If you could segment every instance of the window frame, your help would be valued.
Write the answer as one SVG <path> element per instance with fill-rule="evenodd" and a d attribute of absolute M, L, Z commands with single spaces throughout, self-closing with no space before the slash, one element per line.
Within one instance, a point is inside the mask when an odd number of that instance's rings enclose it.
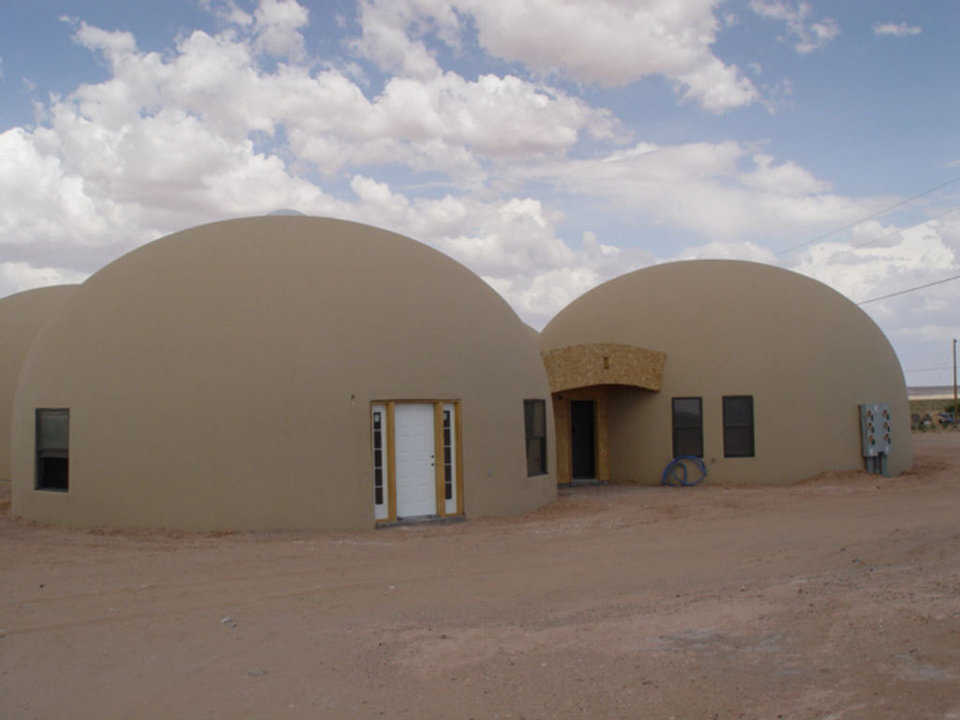
<path fill-rule="evenodd" d="M 672 425 L 672 445 L 673 457 L 687 456 L 704 457 L 703 409 L 703 400 L 702 396 L 679 396 L 671 398 Z M 682 426 L 678 424 L 677 402 L 685 400 L 696 400 L 699 408 L 698 417 L 699 421 L 696 425 Z M 680 430 L 691 430 L 698 429 L 699 449 L 699 453 L 678 453 L 679 437 Z"/>
<path fill-rule="evenodd" d="M 756 457 L 755 428 L 756 422 L 754 408 L 754 395 L 724 395 L 722 399 L 724 458 L 745 458 Z M 749 400 L 750 423 L 734 423 L 728 420 L 727 400 Z M 749 427 L 749 452 L 733 452 L 728 449 L 728 430 L 740 430 Z"/>
<path fill-rule="evenodd" d="M 70 434 L 70 408 L 35 408 L 35 422 L 34 455 L 35 466 L 34 479 L 34 490 L 39 491 L 68 493 L 69 489 L 69 456 Z M 48 415 L 55 415 L 66 416 L 66 447 L 42 447 L 41 435 L 42 418 Z M 45 460 L 61 458 L 66 462 L 64 481 L 62 485 L 44 482 L 44 474 Z"/>
<path fill-rule="evenodd" d="M 540 398 L 528 398 L 523 400 L 524 416 L 524 424 L 526 472 L 526 477 L 535 477 L 549 474 L 549 464 L 547 454 L 548 445 L 547 440 L 547 414 L 546 399 Z M 541 435 L 535 434 L 536 411 L 537 403 L 542 409 L 543 426 Z M 539 463 L 537 467 L 531 468 L 531 464 L 537 460 L 536 455 L 531 456 L 532 442 L 539 440 Z"/>

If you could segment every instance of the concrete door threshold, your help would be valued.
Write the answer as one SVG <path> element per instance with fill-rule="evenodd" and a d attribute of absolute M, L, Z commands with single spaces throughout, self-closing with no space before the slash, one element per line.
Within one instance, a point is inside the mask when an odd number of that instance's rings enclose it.
<path fill-rule="evenodd" d="M 465 522 L 466 518 L 462 515 L 450 516 L 426 515 L 403 518 L 399 518 L 393 522 L 379 522 L 376 526 L 377 529 L 389 528 L 401 526 L 422 525 L 435 525 L 452 524 L 461 522 Z"/>

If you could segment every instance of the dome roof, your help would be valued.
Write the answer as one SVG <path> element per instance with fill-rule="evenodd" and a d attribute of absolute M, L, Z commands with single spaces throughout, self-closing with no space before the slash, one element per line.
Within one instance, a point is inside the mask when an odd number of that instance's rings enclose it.
<path fill-rule="evenodd" d="M 526 334 L 524 325 L 498 294 L 463 265 L 417 241 L 362 224 L 324 218 L 269 216 L 219 222 L 186 230 L 145 245 L 98 271 L 81 286 L 57 328 L 43 338 L 44 351 L 32 370 L 69 361 L 73 380 L 90 360 L 91 381 L 100 375 L 100 368 L 126 365 L 138 381 L 150 377 L 155 388 L 165 381 L 215 376 L 222 383 L 248 383 L 248 375 L 270 371 L 272 383 L 300 374 L 345 391 L 359 375 L 384 386 L 399 379 L 436 383 L 438 377 L 462 371 L 468 353 L 494 354 Z"/>
<path fill-rule="evenodd" d="M 797 371 L 803 366 L 805 376 L 815 369 L 829 372 L 846 365 L 882 367 L 889 381 L 904 384 L 897 357 L 883 333 L 859 307 L 833 289 L 806 276 L 777 267 L 745 261 L 697 260 L 654 265 L 616 278 L 584 294 L 561 311 L 541 332 L 541 348 L 548 350 L 578 344 L 619 343 L 667 353 L 666 374 L 696 370 L 708 362 L 712 373 L 748 374 L 758 366 Z"/>

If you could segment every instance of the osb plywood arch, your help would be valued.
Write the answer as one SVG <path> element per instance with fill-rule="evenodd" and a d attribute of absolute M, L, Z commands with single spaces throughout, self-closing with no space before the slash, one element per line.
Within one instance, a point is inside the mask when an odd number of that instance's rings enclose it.
<path fill-rule="evenodd" d="M 661 390 L 666 354 L 662 352 L 629 345 L 609 343 L 593 343 L 568 346 L 546 351 L 541 353 L 552 393 L 579 388 L 600 385 L 627 385 L 653 391 Z"/>

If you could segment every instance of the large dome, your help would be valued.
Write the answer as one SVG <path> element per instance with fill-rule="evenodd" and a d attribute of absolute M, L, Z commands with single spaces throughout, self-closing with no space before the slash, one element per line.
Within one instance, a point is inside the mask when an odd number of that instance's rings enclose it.
<path fill-rule="evenodd" d="M 609 471 L 612 480 L 658 482 L 661 468 L 673 457 L 677 424 L 672 418 L 672 399 L 690 398 L 701 403 L 702 453 L 714 479 L 735 482 L 772 482 L 797 480 L 825 470 L 861 468 L 859 403 L 886 403 L 894 414 L 893 447 L 888 459 L 890 472 L 898 473 L 912 465 L 912 452 L 904 377 L 894 351 L 880 329 L 861 309 L 832 289 L 808 277 L 779 268 L 750 262 L 707 260 L 662 264 L 626 274 L 591 290 L 562 310 L 541 332 L 541 348 L 563 364 L 562 348 L 616 347 L 633 349 L 633 376 L 640 377 L 639 364 L 647 363 L 645 380 L 590 378 L 590 385 L 631 384 L 637 388 L 607 395 Z M 751 457 L 733 457 L 725 450 L 724 435 L 732 425 L 723 418 L 724 404 L 734 407 L 752 407 L 755 446 Z"/>
<path fill-rule="evenodd" d="M 462 437 L 459 510 L 472 515 L 518 512 L 541 505 L 555 495 L 555 479 L 546 474 L 527 477 L 524 444 L 524 399 L 549 397 L 535 339 L 507 304 L 477 276 L 446 256 L 416 241 L 368 226 L 329 219 L 275 216 L 221 222 L 177 233 L 144 246 L 99 271 L 78 289 L 68 307 L 40 334 L 28 357 L 17 397 L 14 435 L 14 512 L 28 517 L 80 525 L 120 525 L 192 528 L 333 528 L 373 526 L 374 481 L 371 408 L 387 413 L 428 408 L 455 410 Z M 36 491 L 39 409 L 69 410 L 69 491 Z M 390 458 L 402 474 L 402 446 Z M 386 455 L 378 476 L 386 488 Z"/>

